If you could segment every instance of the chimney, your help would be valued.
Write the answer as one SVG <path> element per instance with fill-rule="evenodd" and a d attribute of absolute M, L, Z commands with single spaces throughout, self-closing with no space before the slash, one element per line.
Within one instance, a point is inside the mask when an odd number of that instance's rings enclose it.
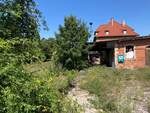
<path fill-rule="evenodd" d="M 122 26 L 125 26 L 126 24 L 125 20 L 122 21 Z"/>
<path fill-rule="evenodd" d="M 112 16 L 111 20 L 111 24 L 113 27 L 114 23 L 114 18 Z"/>

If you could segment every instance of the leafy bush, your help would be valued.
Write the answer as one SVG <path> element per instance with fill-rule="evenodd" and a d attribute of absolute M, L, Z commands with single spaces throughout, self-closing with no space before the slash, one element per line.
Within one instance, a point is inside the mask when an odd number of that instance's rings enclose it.
<path fill-rule="evenodd" d="M 11 58 L 12 57 L 13 59 L 17 59 L 18 61 L 16 62 L 21 63 L 29 63 L 37 61 L 44 59 L 44 56 L 40 48 L 39 47 L 39 41 L 37 40 L 25 39 L 16 38 L 9 40 L 5 40 L 1 39 L 0 42 L 1 47 L 0 48 L 1 54 Z M 7 53 L 6 54 L 8 55 L 5 55 L 5 53 Z"/>
<path fill-rule="evenodd" d="M 52 57 L 56 51 L 56 46 L 57 48 L 56 44 L 56 40 L 54 38 L 50 38 L 48 39 L 44 39 L 40 40 L 40 47 L 45 57 L 44 61 L 47 61 L 52 59 Z"/>
<path fill-rule="evenodd" d="M 0 56 L 0 108 L 0 112 L 3 113 L 60 113 L 67 112 L 78 113 L 78 105 L 70 100 L 65 99 L 65 96 L 59 91 L 65 87 L 68 87 L 68 79 L 66 83 L 67 84 L 61 85 L 63 86 L 59 88 L 55 87 L 54 89 L 53 81 L 55 81 L 57 76 L 52 76 L 51 72 L 40 71 L 40 76 L 34 76 L 29 73 L 31 72 L 26 72 L 21 65 L 20 59 L 20 52 L 14 50 L 14 46 L 12 42 L 1 40 L 0 43 L 0 50 L 2 54 Z M 68 71 L 62 75 L 66 74 L 65 75 L 67 76 Z M 43 73 L 44 75 L 42 79 L 42 77 Z M 18 52 L 19 54 L 16 53 Z"/>
<path fill-rule="evenodd" d="M 8 40 L 9 44 L 10 42 L 11 47 L 10 51 L 15 54 L 15 55 L 19 57 L 18 59 L 20 59 L 20 62 L 27 63 L 29 63 L 37 61 L 43 58 L 44 58 L 44 56 L 40 48 L 39 47 L 39 41 L 35 39 L 34 40 L 32 39 L 33 40 L 29 39 L 24 39 L 14 38 L 16 39 Z"/>
<path fill-rule="evenodd" d="M 0 112 L 3 113 L 39 113 L 61 113 L 68 111 L 69 113 L 70 109 L 72 113 L 79 113 L 79 106 L 74 102 L 70 100 L 66 99 L 65 99 L 64 95 L 60 92 L 60 90 L 64 90 L 65 87 L 68 87 L 68 81 L 66 85 L 63 85 L 65 82 L 62 82 L 62 84 L 56 80 L 55 83 L 57 82 L 59 83 L 63 86 L 59 87 L 58 86 L 53 87 L 51 86 L 54 86 L 54 80 L 50 77 L 46 80 L 42 80 L 37 77 L 33 77 L 22 70 L 22 68 L 19 68 L 14 65 L 13 65 L 3 68 L 6 70 L 1 70 L 0 77 L 0 81 L 2 81 L 0 85 L 0 100 L 1 98 L 0 107 Z"/>

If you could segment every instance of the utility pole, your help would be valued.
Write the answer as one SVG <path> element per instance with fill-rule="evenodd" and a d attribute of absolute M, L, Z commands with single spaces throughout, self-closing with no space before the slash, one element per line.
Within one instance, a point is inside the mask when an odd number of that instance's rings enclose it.
<path fill-rule="evenodd" d="M 89 40 L 90 42 L 93 35 L 93 30 L 92 26 L 93 28 L 93 23 L 91 21 L 89 24 L 90 26 L 90 31 Z"/>

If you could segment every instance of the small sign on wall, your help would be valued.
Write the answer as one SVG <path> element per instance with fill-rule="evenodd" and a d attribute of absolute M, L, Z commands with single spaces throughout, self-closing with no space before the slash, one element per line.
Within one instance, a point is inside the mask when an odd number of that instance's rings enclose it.
<path fill-rule="evenodd" d="M 124 55 L 118 55 L 118 63 L 124 63 L 125 59 Z"/>

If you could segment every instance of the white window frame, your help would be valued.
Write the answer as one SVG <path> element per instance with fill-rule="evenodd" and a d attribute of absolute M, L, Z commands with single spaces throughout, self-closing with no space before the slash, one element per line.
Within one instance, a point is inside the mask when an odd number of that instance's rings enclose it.
<path fill-rule="evenodd" d="M 125 57 L 126 60 L 135 60 L 136 58 L 136 46 L 132 44 L 127 44 L 129 45 L 125 45 L 124 49 Z M 133 58 L 126 58 L 127 53 L 126 52 L 126 47 L 129 46 L 133 46 L 134 51 L 134 55 Z"/>

